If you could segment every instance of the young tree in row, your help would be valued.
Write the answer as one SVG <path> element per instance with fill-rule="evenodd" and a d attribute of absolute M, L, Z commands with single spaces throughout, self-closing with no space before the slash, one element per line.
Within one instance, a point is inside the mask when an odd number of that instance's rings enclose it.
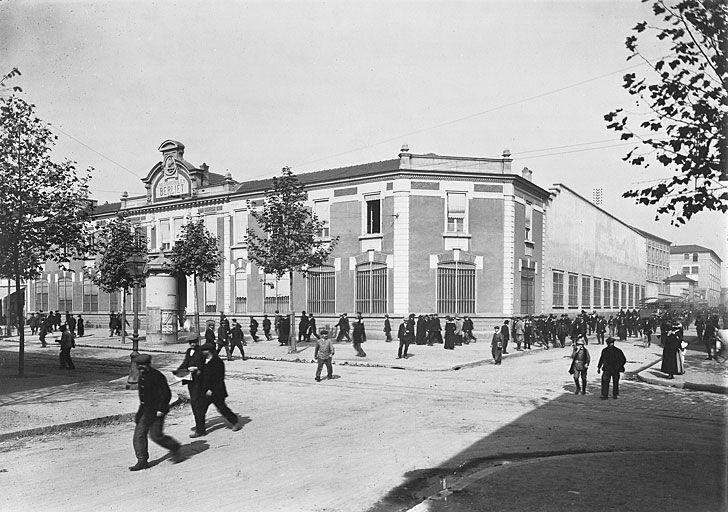
<path fill-rule="evenodd" d="M 146 246 L 142 246 L 136 237 L 132 226 L 126 218 L 119 216 L 110 222 L 95 235 L 95 247 L 100 256 L 94 267 L 90 272 L 92 281 L 107 293 L 114 293 L 122 290 L 121 330 L 123 343 L 125 337 L 126 315 L 126 296 L 135 283 L 134 277 L 130 274 L 126 262 L 131 255 L 141 255 L 146 256 Z"/>
<path fill-rule="evenodd" d="M 194 322 L 198 339 L 200 334 L 200 328 L 198 290 L 197 281 L 208 282 L 214 282 L 219 276 L 219 268 L 222 262 L 222 255 L 218 246 L 217 238 L 207 231 L 202 220 L 190 222 L 184 226 L 181 238 L 176 241 L 169 257 L 170 261 L 169 267 L 173 274 L 179 276 L 192 276 L 194 284 L 195 315 Z"/>
<path fill-rule="evenodd" d="M 326 262 L 338 241 L 338 237 L 330 240 L 322 240 L 319 236 L 324 225 L 305 204 L 307 196 L 303 186 L 288 167 L 283 167 L 280 177 L 273 177 L 272 188 L 267 191 L 262 209 L 250 208 L 251 213 L 264 235 L 260 237 L 253 231 L 249 229 L 247 233 L 248 257 L 266 273 L 280 278 L 288 273 L 290 282 L 289 313 L 290 327 L 289 352 L 296 352 L 295 313 L 293 309 L 294 271 L 306 275 L 308 268 L 320 266 Z"/>
<path fill-rule="evenodd" d="M 683 224 L 694 214 L 704 210 L 724 212 L 728 210 L 728 190 L 718 182 L 728 180 L 728 35 L 728 3 L 724 0 L 642 0 L 652 2 L 652 10 L 658 21 L 642 21 L 633 28 L 634 35 L 627 37 L 625 44 L 630 54 L 628 59 L 640 58 L 648 65 L 648 71 L 641 76 L 631 72 L 624 76 L 623 88 L 632 96 L 641 112 L 626 114 L 621 107 L 604 116 L 609 128 L 620 133 L 623 140 L 636 140 L 635 146 L 623 159 L 633 165 L 647 167 L 656 161 L 671 171 L 672 177 L 650 186 L 625 192 L 623 197 L 633 197 L 638 204 L 657 205 L 657 214 L 671 214 L 673 224 Z M 649 34 L 664 42 L 666 55 L 652 63 L 641 52 L 637 40 Z"/>
<path fill-rule="evenodd" d="M 44 263 L 48 260 L 60 261 L 67 258 L 83 258 L 88 248 L 89 234 L 87 228 L 92 205 L 88 198 L 88 181 L 91 169 L 84 173 L 77 172 L 74 163 L 68 160 L 58 163 L 52 160 L 51 151 L 56 139 L 46 124 L 36 116 L 34 106 L 14 93 L 8 96 L 0 96 L 0 241 L 0 277 L 15 280 L 16 309 L 15 316 L 20 336 L 18 366 L 19 375 L 24 376 L 24 303 L 20 282 L 35 280 L 41 275 Z"/>

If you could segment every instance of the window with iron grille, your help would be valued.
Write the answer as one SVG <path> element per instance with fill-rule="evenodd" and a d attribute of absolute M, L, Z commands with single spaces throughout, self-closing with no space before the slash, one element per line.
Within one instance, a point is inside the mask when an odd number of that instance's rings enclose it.
<path fill-rule="evenodd" d="M 235 298 L 234 311 L 237 313 L 243 313 L 247 312 L 247 275 L 246 268 L 240 268 L 236 270 L 235 277 Z"/>
<path fill-rule="evenodd" d="M 89 280 L 83 280 L 83 312 L 98 312 L 98 299 L 99 289 L 97 285 L 93 284 L 93 282 Z"/>
<path fill-rule="evenodd" d="M 568 305 L 570 308 L 574 308 L 578 307 L 578 276 L 570 273 L 568 281 Z"/>
<path fill-rule="evenodd" d="M 291 310 L 289 304 L 290 298 L 290 279 L 288 273 L 279 278 L 274 275 L 266 274 L 264 285 L 264 313 L 272 313 L 277 310 L 283 312 Z"/>
<path fill-rule="evenodd" d="M 619 297 L 620 299 L 620 289 L 619 282 L 614 281 L 616 282 L 613 282 L 613 292 L 612 297 L 613 303 L 612 307 L 615 308 L 619 308 L 620 306 Z"/>
<path fill-rule="evenodd" d="M 583 308 L 590 309 L 591 291 L 591 278 L 588 276 L 582 276 L 582 299 L 581 303 Z"/>
<path fill-rule="evenodd" d="M 307 276 L 307 310 L 311 313 L 319 314 L 335 312 L 335 272 L 333 267 L 320 267 L 309 269 Z"/>
<path fill-rule="evenodd" d="M 628 284 L 628 307 L 633 307 L 634 303 L 634 285 L 632 284 Z"/>
<path fill-rule="evenodd" d="M 72 300 L 73 296 L 73 281 L 68 277 L 61 277 L 58 282 L 58 311 L 73 311 L 73 306 Z"/>
<path fill-rule="evenodd" d="M 35 306 L 36 310 L 43 311 L 48 311 L 49 307 L 48 300 L 49 302 L 49 283 L 45 280 L 36 280 L 35 283 Z"/>
<path fill-rule="evenodd" d="M 627 307 L 627 284 L 622 282 L 621 287 L 621 298 L 620 303 L 622 307 Z"/>
<path fill-rule="evenodd" d="M 356 306 L 357 312 L 368 313 L 386 313 L 387 309 L 387 267 L 381 263 L 369 262 L 356 267 Z"/>
<path fill-rule="evenodd" d="M 598 278 L 594 278 L 593 302 L 593 308 L 601 308 L 601 296 L 602 292 L 601 291 L 602 281 Z"/>
<path fill-rule="evenodd" d="M 645 299 L 645 286 L 640 286 L 640 297 L 641 301 L 644 301 Z"/>
<path fill-rule="evenodd" d="M 562 272 L 553 272 L 553 307 L 556 307 L 560 308 L 564 306 L 564 276 Z"/>
<path fill-rule="evenodd" d="M 109 311 L 112 312 L 118 311 L 120 308 L 120 293 L 122 293 L 118 291 L 114 291 L 109 294 Z"/>
<path fill-rule="evenodd" d="M 475 314 L 475 265 L 470 262 L 447 262 L 439 264 L 437 270 L 437 308 L 439 314 Z"/>
<path fill-rule="evenodd" d="M 212 313 L 216 312 L 217 308 L 217 291 L 216 282 L 204 282 L 205 308 L 205 312 L 208 313 L 212 312 Z"/>
<path fill-rule="evenodd" d="M 611 283 L 609 280 L 605 280 L 604 283 L 604 308 L 611 308 Z"/>

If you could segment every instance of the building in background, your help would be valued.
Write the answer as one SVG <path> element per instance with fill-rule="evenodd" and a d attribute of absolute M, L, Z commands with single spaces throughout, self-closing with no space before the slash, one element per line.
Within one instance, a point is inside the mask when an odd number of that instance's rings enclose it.
<path fill-rule="evenodd" d="M 637 307 L 645 296 L 647 259 L 645 237 L 631 226 L 597 206 L 565 185 L 556 183 L 550 190 L 551 196 L 548 204 L 545 240 L 544 299 L 543 311 L 551 313 L 574 313 L 585 310 L 601 312 Z"/>
<path fill-rule="evenodd" d="M 670 296 L 682 299 L 690 302 L 694 302 L 700 298 L 697 292 L 698 290 L 698 282 L 682 274 L 674 274 L 664 280 L 666 288 L 666 294 Z"/>
<path fill-rule="evenodd" d="M 645 239 L 646 259 L 646 287 L 645 296 L 648 298 L 658 298 L 660 294 L 668 294 L 666 279 L 670 276 L 670 250 L 671 242 L 667 240 L 642 230 L 637 229 L 638 232 L 642 234 Z"/>
<path fill-rule="evenodd" d="M 670 274 L 681 274 L 688 277 L 697 282 L 697 289 L 696 294 L 706 301 L 709 307 L 716 307 L 720 304 L 721 290 L 721 281 L 722 259 L 711 249 L 697 245 L 675 245 L 670 248 Z"/>

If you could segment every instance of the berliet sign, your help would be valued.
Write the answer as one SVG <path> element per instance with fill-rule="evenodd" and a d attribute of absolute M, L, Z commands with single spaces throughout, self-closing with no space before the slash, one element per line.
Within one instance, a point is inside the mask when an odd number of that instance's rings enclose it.
<path fill-rule="evenodd" d="M 162 179 L 158 184 L 154 195 L 158 198 L 163 198 L 168 197 L 185 195 L 189 193 L 189 182 L 185 179 L 177 176 L 175 177 Z"/>

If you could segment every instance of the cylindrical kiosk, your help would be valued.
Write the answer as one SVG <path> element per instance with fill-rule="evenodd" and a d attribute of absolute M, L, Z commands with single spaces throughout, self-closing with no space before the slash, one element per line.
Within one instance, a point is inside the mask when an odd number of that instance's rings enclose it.
<path fill-rule="evenodd" d="M 168 260 L 162 252 L 160 255 L 148 264 L 148 275 L 146 281 L 146 311 L 147 323 L 146 338 L 149 343 L 156 343 L 172 344 L 178 342 L 178 306 L 177 279 L 170 273 L 165 264 Z"/>

